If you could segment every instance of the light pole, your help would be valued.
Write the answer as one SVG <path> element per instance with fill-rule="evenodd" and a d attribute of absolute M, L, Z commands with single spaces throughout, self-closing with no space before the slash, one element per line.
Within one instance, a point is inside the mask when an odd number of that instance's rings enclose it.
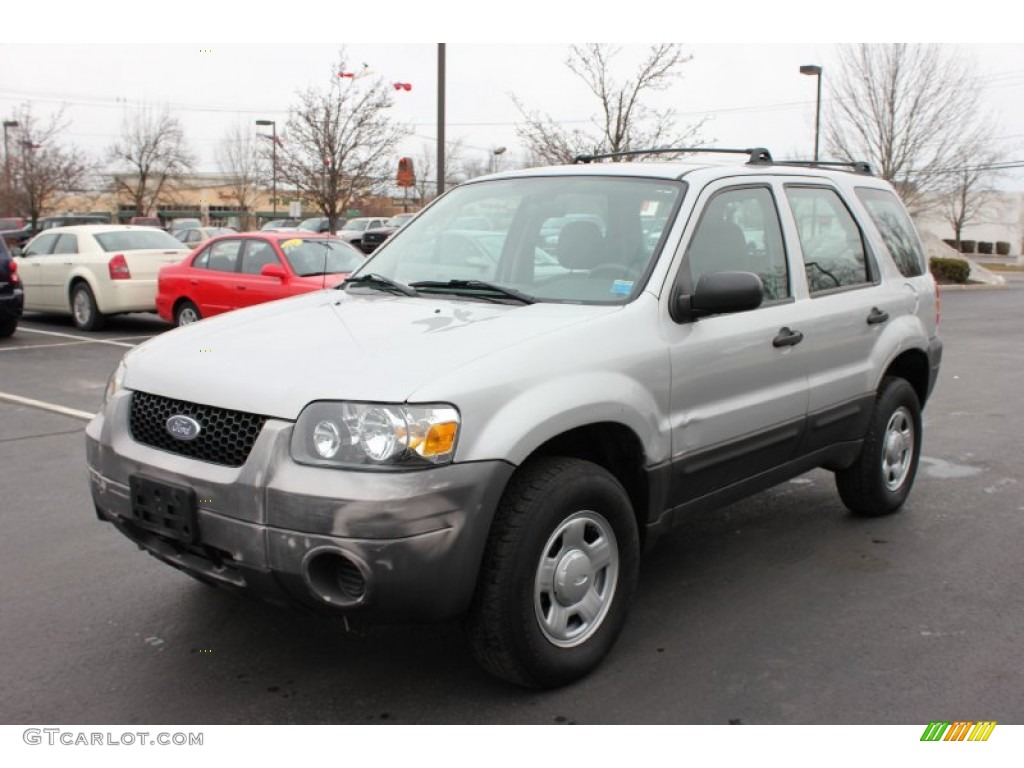
<path fill-rule="evenodd" d="M 11 177 L 10 160 L 8 142 L 8 133 L 9 129 L 19 127 L 19 122 L 14 120 L 3 120 L 4 146 L 5 168 L 5 198 L 4 200 L 5 212 L 14 212 L 5 210 L 11 205 Z"/>
<path fill-rule="evenodd" d="M 817 80 L 816 114 L 815 123 L 815 138 L 814 161 L 818 163 L 819 157 L 819 143 L 820 121 L 821 97 L 821 85 L 822 67 L 818 65 L 803 65 L 798 69 L 802 75 L 815 76 Z"/>
<path fill-rule="evenodd" d="M 492 149 L 491 169 L 491 173 L 497 172 L 497 169 L 499 156 L 506 152 L 507 148 L 504 146 L 500 146 Z"/>
<path fill-rule="evenodd" d="M 277 202 L 276 183 L 277 175 L 276 152 L 277 145 L 276 126 L 276 121 L 270 120 L 261 120 L 254 121 L 259 126 L 272 126 L 272 136 L 267 136 L 264 134 L 257 134 L 272 140 L 272 204 L 273 214 L 276 219 L 277 211 Z"/>

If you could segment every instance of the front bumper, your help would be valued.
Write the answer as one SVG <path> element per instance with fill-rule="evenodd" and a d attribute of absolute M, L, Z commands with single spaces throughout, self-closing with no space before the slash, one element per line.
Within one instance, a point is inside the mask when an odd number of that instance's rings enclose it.
<path fill-rule="evenodd" d="M 122 391 L 86 426 L 86 439 L 90 486 L 97 514 L 158 559 L 208 582 L 245 591 L 276 604 L 297 604 L 335 614 L 358 614 L 374 620 L 420 621 L 451 618 L 463 613 L 472 597 L 486 539 L 497 503 L 514 467 L 499 461 L 458 464 L 411 472 L 348 471 L 298 465 L 289 456 L 292 422 L 268 419 L 244 465 L 232 468 L 180 456 L 136 442 L 127 430 L 131 392 Z M 195 490 L 197 541 L 185 544 L 140 526 L 133 512 L 128 480 L 133 474 Z"/>

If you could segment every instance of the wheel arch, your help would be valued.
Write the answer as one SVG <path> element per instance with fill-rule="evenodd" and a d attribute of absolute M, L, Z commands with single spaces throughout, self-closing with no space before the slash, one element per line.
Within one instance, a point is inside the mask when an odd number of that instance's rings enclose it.
<path fill-rule="evenodd" d="M 921 349 L 911 349 L 902 352 L 889 363 L 878 383 L 879 387 L 884 377 L 896 377 L 904 379 L 912 386 L 916 393 L 922 410 L 928 397 L 929 385 L 929 362 L 927 354 Z"/>
<path fill-rule="evenodd" d="M 76 286 L 83 283 L 87 285 L 92 294 L 98 310 L 101 314 L 106 314 L 108 308 L 104 305 L 102 293 L 98 288 L 94 275 L 87 270 L 80 269 L 76 269 L 69 274 L 65 292 L 65 296 L 68 311 L 73 313 L 72 302 L 72 297 Z"/>
<path fill-rule="evenodd" d="M 615 422 L 598 422 L 572 428 L 550 438 L 538 446 L 529 454 L 524 462 L 539 456 L 575 458 L 591 462 L 605 469 L 615 477 L 624 488 L 632 505 L 642 546 L 652 494 L 646 468 L 646 456 L 642 442 L 637 434 L 626 425 Z"/>

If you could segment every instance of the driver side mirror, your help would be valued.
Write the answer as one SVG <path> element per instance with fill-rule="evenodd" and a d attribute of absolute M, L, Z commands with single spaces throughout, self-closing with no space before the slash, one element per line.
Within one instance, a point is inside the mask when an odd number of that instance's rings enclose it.
<path fill-rule="evenodd" d="M 692 294 L 686 294 L 681 286 L 674 295 L 671 307 L 672 318 L 678 322 L 690 322 L 709 315 L 734 313 L 755 309 L 761 305 L 763 298 L 763 285 L 760 277 L 750 272 L 716 272 L 705 274 L 700 277 Z"/>
<path fill-rule="evenodd" d="M 285 281 L 288 276 L 284 268 L 279 264 L 270 263 L 263 266 L 260 270 L 260 276 L 273 277 Z"/>

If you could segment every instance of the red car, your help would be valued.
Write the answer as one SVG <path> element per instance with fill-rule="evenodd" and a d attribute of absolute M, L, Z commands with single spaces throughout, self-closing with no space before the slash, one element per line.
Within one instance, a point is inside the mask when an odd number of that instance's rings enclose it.
<path fill-rule="evenodd" d="M 321 234 L 290 232 L 260 232 L 224 235 L 207 241 L 181 262 L 161 268 L 159 272 L 156 308 L 162 318 L 179 326 L 195 322 L 203 318 L 239 308 L 310 292 L 337 285 L 365 260 L 365 255 L 339 238 Z"/>

